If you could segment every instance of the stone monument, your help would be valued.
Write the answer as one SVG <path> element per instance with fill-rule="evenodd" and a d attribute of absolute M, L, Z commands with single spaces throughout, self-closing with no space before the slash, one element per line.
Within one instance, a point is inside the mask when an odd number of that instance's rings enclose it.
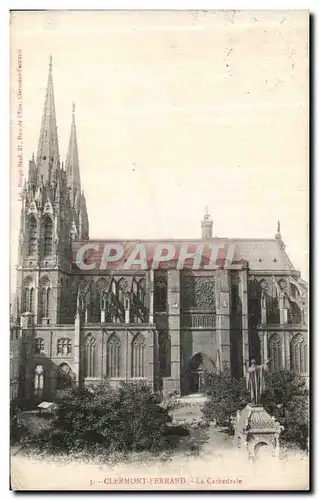
<path fill-rule="evenodd" d="M 264 372 L 267 368 L 268 362 L 263 365 L 257 365 L 253 359 L 250 366 L 245 365 L 245 370 L 246 386 L 251 398 L 251 402 L 242 410 L 237 412 L 236 417 L 233 418 L 232 422 L 235 433 L 234 438 L 234 444 L 247 453 L 250 459 L 256 459 L 259 449 L 265 445 L 270 446 L 272 456 L 279 457 L 279 440 L 280 434 L 283 428 L 260 404 L 260 397 L 265 389 Z"/>

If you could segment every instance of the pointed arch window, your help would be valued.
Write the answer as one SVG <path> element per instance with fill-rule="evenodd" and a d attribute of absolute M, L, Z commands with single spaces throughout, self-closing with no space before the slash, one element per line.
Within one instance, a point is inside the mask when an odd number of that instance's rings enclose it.
<path fill-rule="evenodd" d="M 56 386 L 57 390 L 60 390 L 72 388 L 72 371 L 70 367 L 67 363 L 63 363 L 58 367 L 57 372 L 57 382 Z"/>
<path fill-rule="evenodd" d="M 302 374 L 306 374 L 308 369 L 307 356 L 307 344 L 302 334 L 298 334 L 291 340 L 291 367 L 294 372 Z"/>
<path fill-rule="evenodd" d="M 156 279 L 155 284 L 155 310 L 159 312 L 162 312 L 166 310 L 167 298 L 167 285 L 166 276 L 160 276 Z"/>
<path fill-rule="evenodd" d="M 36 340 L 35 338 L 34 350 L 35 354 L 43 354 L 44 352 L 44 340 L 41 338 L 37 338 Z"/>
<path fill-rule="evenodd" d="M 84 365 L 84 371 L 85 377 L 95 377 L 97 372 L 97 360 L 96 339 L 90 334 L 86 337 L 85 344 L 85 349 L 84 356 L 85 354 Z"/>
<path fill-rule="evenodd" d="M 32 214 L 29 219 L 29 229 L 28 254 L 31 255 L 35 254 L 37 251 L 37 223 L 36 219 Z"/>
<path fill-rule="evenodd" d="M 279 302 L 278 295 L 276 287 L 274 283 L 273 282 L 269 288 L 268 293 L 266 297 L 266 306 L 267 324 L 278 324 L 280 323 L 280 319 Z"/>
<path fill-rule="evenodd" d="M 127 285 L 128 287 L 126 280 L 123 278 L 121 278 L 118 284 L 117 290 L 118 292 L 118 299 L 121 305 L 125 306 L 125 293 L 127 289 Z"/>
<path fill-rule="evenodd" d="M 30 312 L 33 312 L 34 310 L 34 297 L 35 293 L 34 288 L 31 288 L 30 291 L 29 306 Z"/>
<path fill-rule="evenodd" d="M 121 344 L 120 340 L 115 333 L 110 336 L 107 345 L 107 371 L 108 377 L 112 378 L 116 378 L 120 376 L 120 350 Z"/>
<path fill-rule="evenodd" d="M 269 342 L 268 348 L 269 352 L 270 364 L 270 370 L 273 372 L 278 371 L 282 369 L 282 351 L 283 347 L 282 340 L 279 334 L 276 333 L 271 336 Z"/>
<path fill-rule="evenodd" d="M 140 302 L 144 307 L 145 305 L 145 279 L 141 279 L 138 285 L 138 298 Z"/>
<path fill-rule="evenodd" d="M 26 288 L 24 291 L 23 304 L 23 308 L 24 312 L 28 312 L 29 306 L 30 295 L 30 291 L 29 288 Z"/>
<path fill-rule="evenodd" d="M 59 338 L 57 342 L 57 355 L 67 356 L 71 354 L 72 350 L 72 343 L 70 339 L 66 338 Z"/>
<path fill-rule="evenodd" d="M 42 365 L 38 365 L 35 367 L 34 374 L 34 393 L 36 397 L 42 397 L 44 393 L 44 370 Z"/>
<path fill-rule="evenodd" d="M 47 255 L 51 255 L 52 251 L 52 246 L 53 228 L 52 219 L 48 216 L 46 216 L 44 220 L 44 255 L 47 256 Z"/>
<path fill-rule="evenodd" d="M 145 372 L 144 368 L 145 354 L 145 339 L 143 335 L 139 333 L 134 337 L 132 344 L 132 378 L 143 377 Z"/>
<path fill-rule="evenodd" d="M 47 318 L 50 316 L 51 300 L 51 290 L 50 286 L 47 284 L 41 288 L 41 315 L 43 318 Z"/>
<path fill-rule="evenodd" d="M 23 289 L 23 295 L 22 300 L 23 312 L 34 312 L 34 305 L 35 291 L 33 287 L 32 279 L 28 277 L 25 281 Z"/>

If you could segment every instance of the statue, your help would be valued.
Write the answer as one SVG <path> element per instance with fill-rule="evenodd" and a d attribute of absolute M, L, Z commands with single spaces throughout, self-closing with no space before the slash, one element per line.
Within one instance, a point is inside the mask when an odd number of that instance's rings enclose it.
<path fill-rule="evenodd" d="M 260 398 L 261 394 L 265 391 L 265 385 L 264 376 L 263 372 L 268 369 L 268 364 L 270 360 L 267 360 L 265 364 L 261 365 L 257 365 L 255 360 L 253 358 L 251 361 L 251 366 L 249 367 L 247 362 L 244 363 L 244 370 L 246 381 L 246 387 L 250 394 L 251 400 L 251 405 L 256 405 L 260 402 Z"/>

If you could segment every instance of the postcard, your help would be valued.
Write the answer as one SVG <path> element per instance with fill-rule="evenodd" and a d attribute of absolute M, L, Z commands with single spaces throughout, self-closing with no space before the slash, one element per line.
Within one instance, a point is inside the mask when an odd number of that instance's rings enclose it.
<path fill-rule="evenodd" d="M 308 193 L 309 123 L 309 12 L 301 10 L 211 11 L 162 10 L 48 11 L 12 11 L 10 23 L 11 243 L 10 354 L 10 437 L 11 489 L 15 491 L 97 491 L 254 490 L 307 491 L 309 487 Z"/>

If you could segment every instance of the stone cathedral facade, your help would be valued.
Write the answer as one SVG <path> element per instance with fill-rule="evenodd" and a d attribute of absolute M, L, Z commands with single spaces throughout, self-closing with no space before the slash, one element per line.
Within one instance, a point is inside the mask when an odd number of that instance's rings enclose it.
<path fill-rule="evenodd" d="M 72 249 L 77 241 L 89 240 L 89 222 L 85 196 L 81 184 L 74 106 L 72 112 L 70 140 L 65 164 L 60 161 L 52 76 L 51 60 L 37 152 L 29 163 L 28 177 L 24 185 L 20 223 L 16 297 L 11 316 L 11 395 L 27 400 L 51 400 L 59 390 L 84 384 L 93 384 L 107 378 L 113 386 L 122 381 L 144 380 L 155 389 L 167 393 L 187 394 L 200 391 L 203 373 L 230 370 L 233 376 L 243 376 L 243 363 L 254 358 L 259 363 L 270 359 L 269 370 L 287 369 L 308 375 L 307 286 L 289 259 L 281 236 L 279 222 L 275 237 L 268 239 L 223 239 L 235 243 L 242 258 L 228 269 L 205 270 L 179 270 L 175 268 L 165 270 L 121 271 L 96 270 L 84 271 L 72 267 Z M 201 226 L 202 238 L 191 243 L 222 241 L 213 237 L 213 223 L 209 214 L 205 213 Z"/>

